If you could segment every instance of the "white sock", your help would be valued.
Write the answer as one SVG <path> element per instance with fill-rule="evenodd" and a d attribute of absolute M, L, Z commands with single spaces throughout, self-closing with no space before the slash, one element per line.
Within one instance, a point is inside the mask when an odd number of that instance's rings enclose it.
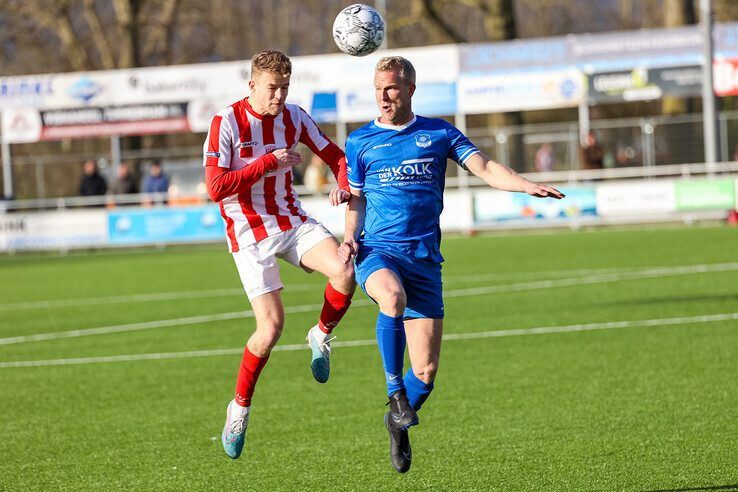
<path fill-rule="evenodd" d="M 236 403 L 235 399 L 230 402 L 229 407 L 229 412 L 232 417 L 238 418 L 242 417 L 250 412 L 250 406 L 244 407 Z"/>

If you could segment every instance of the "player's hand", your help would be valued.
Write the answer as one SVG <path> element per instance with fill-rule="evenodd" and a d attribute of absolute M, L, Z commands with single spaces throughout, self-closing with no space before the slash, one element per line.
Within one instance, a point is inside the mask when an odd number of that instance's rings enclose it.
<path fill-rule="evenodd" d="M 278 164 L 278 169 L 290 168 L 301 163 L 303 159 L 299 153 L 289 149 L 283 148 L 273 150 L 272 154 L 277 158 Z"/>
<path fill-rule="evenodd" d="M 566 196 L 558 190 L 552 187 L 546 185 L 538 184 L 531 182 L 527 182 L 524 186 L 524 192 L 532 196 L 542 198 L 549 198 L 560 199 Z"/>
<path fill-rule="evenodd" d="M 338 249 L 338 258 L 345 264 L 349 263 L 357 255 L 359 247 L 356 241 L 351 240 L 349 241 L 345 241 L 341 243 Z"/>
<path fill-rule="evenodd" d="M 342 203 L 348 202 L 350 198 L 350 193 L 346 190 L 338 188 L 335 188 L 330 191 L 329 200 L 332 206 L 336 206 Z"/>

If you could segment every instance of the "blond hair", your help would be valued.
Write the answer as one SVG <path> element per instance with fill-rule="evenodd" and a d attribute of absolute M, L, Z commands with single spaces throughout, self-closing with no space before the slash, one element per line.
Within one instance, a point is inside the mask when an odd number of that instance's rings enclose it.
<path fill-rule="evenodd" d="M 267 72 L 287 76 L 291 74 L 292 67 L 290 59 L 282 52 L 277 50 L 268 50 L 255 54 L 251 60 L 251 70 L 252 76 L 257 73 Z"/>
<path fill-rule="evenodd" d="M 400 79 L 401 79 L 408 84 L 415 84 L 416 78 L 416 72 L 411 62 L 404 58 L 399 56 L 393 56 L 389 57 L 384 57 L 379 60 L 376 66 L 376 71 L 388 71 L 397 72 Z"/>

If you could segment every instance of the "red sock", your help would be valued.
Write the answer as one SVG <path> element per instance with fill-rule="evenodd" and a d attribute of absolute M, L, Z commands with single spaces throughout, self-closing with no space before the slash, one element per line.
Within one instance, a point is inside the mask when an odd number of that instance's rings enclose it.
<path fill-rule="evenodd" d="M 242 361 L 238 373 L 235 394 L 235 399 L 236 403 L 242 406 L 250 406 L 256 383 L 263 368 L 267 363 L 269 356 L 261 358 L 256 356 L 249 351 L 247 346 L 244 351 Z"/>
<path fill-rule="evenodd" d="M 333 329 L 343 317 L 351 304 L 351 295 L 347 295 L 339 292 L 328 282 L 325 289 L 324 298 L 324 304 L 320 316 L 318 326 L 320 330 L 327 334 L 331 333 Z"/>

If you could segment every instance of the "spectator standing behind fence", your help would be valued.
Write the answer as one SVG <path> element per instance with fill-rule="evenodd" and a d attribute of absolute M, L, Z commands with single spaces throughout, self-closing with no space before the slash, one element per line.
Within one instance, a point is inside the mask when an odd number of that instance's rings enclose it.
<path fill-rule="evenodd" d="M 587 136 L 587 145 L 582 148 L 582 161 L 584 165 L 584 169 L 603 169 L 603 149 L 596 136 L 594 131 L 590 130 Z"/>
<path fill-rule="evenodd" d="M 169 186 L 169 178 L 163 173 L 161 165 L 158 161 L 152 161 L 149 168 L 149 175 L 145 178 L 143 186 L 143 192 L 148 194 L 163 193 L 167 193 Z M 160 202 L 167 203 L 166 197 L 165 199 L 158 199 L 155 201 Z"/>
<path fill-rule="evenodd" d="M 84 174 L 80 182 L 79 191 L 80 196 L 98 196 L 105 195 L 107 191 L 107 184 L 104 178 L 99 173 L 97 164 L 94 160 L 89 160 L 84 163 L 83 170 Z"/>
<path fill-rule="evenodd" d="M 118 169 L 118 176 L 112 187 L 112 193 L 115 195 L 133 194 L 138 193 L 138 186 L 132 175 L 130 165 L 126 163 L 121 163 Z"/>
<path fill-rule="evenodd" d="M 550 143 L 544 143 L 537 151 L 535 157 L 535 167 L 537 172 L 548 172 L 553 171 L 554 163 L 554 159 L 553 148 Z"/>

